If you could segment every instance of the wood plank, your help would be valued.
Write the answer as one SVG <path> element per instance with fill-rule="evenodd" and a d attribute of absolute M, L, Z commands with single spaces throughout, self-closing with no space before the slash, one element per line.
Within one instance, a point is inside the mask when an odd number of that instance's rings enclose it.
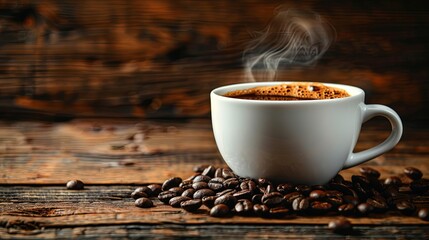
<path fill-rule="evenodd" d="M 193 167 L 200 164 L 223 166 L 223 161 L 217 150 L 211 130 L 210 120 L 206 119 L 185 120 L 181 122 L 171 120 L 155 121 L 123 120 L 119 121 L 90 119 L 61 123 L 25 122 L 4 122 L 0 124 L 0 164 L 2 171 L 0 178 L 0 184 L 58 184 L 62 185 L 69 180 L 78 178 L 89 184 L 137 184 L 159 182 L 173 176 L 187 177 L 191 175 Z M 427 161 L 429 150 L 426 130 L 414 129 L 409 129 L 395 149 L 368 162 L 364 165 L 376 167 L 384 177 L 401 174 L 404 167 L 409 166 L 419 167 L 425 175 L 429 176 L 429 168 Z M 382 141 L 388 135 L 387 128 L 380 128 L 377 122 L 362 133 L 356 149 L 360 150 L 368 148 Z M 359 166 L 341 172 L 346 178 L 358 173 Z"/>
<path fill-rule="evenodd" d="M 209 112 L 208 92 L 215 87 L 233 82 L 248 81 L 242 77 L 242 54 L 253 33 L 262 29 L 274 15 L 274 10 L 281 5 L 285 8 L 309 9 L 328 19 L 336 29 L 337 35 L 335 43 L 319 63 L 311 68 L 285 67 L 286 71 L 279 73 L 279 80 L 294 80 L 340 82 L 356 85 L 365 88 L 369 102 L 388 104 L 398 110 L 401 116 L 426 122 L 428 118 L 427 77 L 426 64 L 429 51 L 427 45 L 429 34 L 423 30 L 429 26 L 428 11 L 424 2 L 409 3 L 403 0 L 394 3 L 384 0 L 369 4 L 313 0 L 298 1 L 252 0 L 203 2 L 166 0 L 160 1 L 131 1 L 109 0 L 102 3 L 95 2 L 54 1 L 1 1 L 0 6 L 0 19 L 2 23 L 0 45 L 0 78 L 3 84 L 0 88 L 0 116 L 34 118 L 36 113 L 45 118 L 55 115 L 69 116 L 148 117 L 207 116 Z"/>
<path fill-rule="evenodd" d="M 147 209 L 138 208 L 134 206 L 134 200 L 129 196 L 134 187 L 128 186 L 93 186 L 89 185 L 85 190 L 79 191 L 66 190 L 65 187 L 23 186 L 0 186 L 0 199 L 2 203 L 0 207 L 0 222 L 7 222 L 19 220 L 37 222 L 38 225 L 46 227 L 64 227 L 92 225 L 133 224 L 161 224 L 165 223 L 184 224 L 310 224 L 326 224 L 339 215 L 307 216 L 292 215 L 282 218 L 269 219 L 252 216 L 236 216 L 224 218 L 216 218 L 208 216 L 208 210 L 205 206 L 195 213 L 189 213 L 179 208 L 173 208 L 154 198 L 155 207 Z M 392 211 L 384 214 L 371 214 L 367 217 L 348 217 L 353 224 L 376 225 L 390 225 L 399 224 L 403 225 L 416 224 L 429 224 L 428 220 L 424 221 L 415 216 L 406 216 L 397 212 Z M 422 196 L 412 197 L 417 207 L 429 207 L 429 196 Z"/>

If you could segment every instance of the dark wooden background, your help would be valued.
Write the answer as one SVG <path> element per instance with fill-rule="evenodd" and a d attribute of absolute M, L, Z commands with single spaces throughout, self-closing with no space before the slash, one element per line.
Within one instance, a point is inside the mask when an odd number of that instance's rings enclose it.
<path fill-rule="evenodd" d="M 149 118 L 208 117 L 210 112 L 209 95 L 210 90 L 221 85 L 243 81 L 241 56 L 245 45 L 250 39 L 251 33 L 262 29 L 273 16 L 273 11 L 278 7 L 305 9 L 313 11 L 330 21 L 337 31 L 337 39 L 318 64 L 310 68 L 295 67 L 283 70 L 278 80 L 295 80 L 337 82 L 356 85 L 367 91 L 367 103 L 379 103 L 388 105 L 395 109 L 407 123 L 425 124 L 428 120 L 429 90 L 428 70 L 429 42 L 429 8 L 425 1 L 324 1 L 316 0 L 294 1 L 265 1 L 259 0 L 219 1 L 123 1 L 119 0 L 97 1 L 0 1 L 0 118 L 45 118 L 57 120 L 79 117 L 130 117 Z"/>

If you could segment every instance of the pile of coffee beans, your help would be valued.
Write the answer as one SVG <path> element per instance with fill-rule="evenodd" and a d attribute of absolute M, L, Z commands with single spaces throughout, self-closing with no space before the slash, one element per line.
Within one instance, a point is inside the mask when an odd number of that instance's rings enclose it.
<path fill-rule="evenodd" d="M 139 207 L 150 207 L 154 205 L 150 199 L 156 198 L 166 204 L 192 212 L 198 211 L 203 205 L 209 209 L 210 216 L 221 217 L 236 215 L 247 216 L 258 216 L 266 218 L 279 218 L 295 215 L 314 215 L 365 216 L 372 213 L 381 213 L 389 211 L 393 211 L 401 214 L 417 216 L 424 220 L 428 220 L 428 208 L 417 209 L 413 201 L 415 196 L 429 193 L 429 180 L 424 178 L 421 171 L 410 166 L 404 169 L 404 177 L 394 176 L 384 179 L 380 179 L 380 172 L 370 167 L 360 167 L 360 175 L 353 175 L 350 180 L 346 180 L 339 173 L 328 184 L 311 186 L 286 183 L 273 183 L 264 178 L 256 179 L 243 178 L 236 175 L 229 168 L 217 168 L 213 166 L 194 167 L 194 175 L 186 179 L 175 177 L 166 180 L 162 185 L 154 184 L 138 188 L 130 195 L 136 200 L 135 204 Z M 348 220 L 343 218 L 332 222 L 328 227 L 337 232 L 343 232 L 352 228 Z"/>

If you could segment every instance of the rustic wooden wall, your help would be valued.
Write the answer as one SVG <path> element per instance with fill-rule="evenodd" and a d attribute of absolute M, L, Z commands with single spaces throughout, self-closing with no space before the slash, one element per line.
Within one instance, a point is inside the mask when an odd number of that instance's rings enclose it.
<path fill-rule="evenodd" d="M 424 123 L 429 119 L 428 101 L 429 86 L 427 65 L 429 52 L 429 6 L 423 1 L 327 1 L 313 0 L 297 1 L 249 0 L 229 1 L 225 0 L 211 1 L 168 0 L 158 1 L 124 1 L 118 0 L 98 1 L 23 0 L 21 1 L 0 1 L 0 117 L 74 116 L 81 117 L 95 116 L 120 117 L 209 117 L 209 91 L 213 88 L 224 84 L 243 81 L 241 56 L 245 43 L 249 41 L 251 33 L 264 27 L 273 15 L 273 10 L 279 6 L 311 10 L 318 13 L 330 21 L 337 31 L 337 40 L 317 65 L 310 68 L 291 68 L 283 71 L 279 76 L 279 80 L 304 80 L 338 82 L 352 84 L 362 87 L 367 91 L 367 102 L 386 104 L 395 108 L 404 119 Z"/>

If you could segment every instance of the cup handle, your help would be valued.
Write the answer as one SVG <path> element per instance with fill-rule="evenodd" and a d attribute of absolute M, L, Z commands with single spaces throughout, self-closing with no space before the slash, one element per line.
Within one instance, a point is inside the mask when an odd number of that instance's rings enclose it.
<path fill-rule="evenodd" d="M 384 141 L 378 145 L 369 149 L 359 152 L 355 153 L 351 153 L 349 157 L 344 164 L 343 169 L 346 169 L 357 165 L 372 159 L 392 149 L 399 141 L 402 135 L 403 129 L 402 123 L 400 118 L 396 112 L 392 109 L 386 106 L 377 104 L 367 105 L 362 103 L 361 107 L 362 113 L 362 123 L 367 121 L 374 117 L 379 116 L 384 117 L 388 119 L 391 125 L 392 130 L 388 138 Z"/>

